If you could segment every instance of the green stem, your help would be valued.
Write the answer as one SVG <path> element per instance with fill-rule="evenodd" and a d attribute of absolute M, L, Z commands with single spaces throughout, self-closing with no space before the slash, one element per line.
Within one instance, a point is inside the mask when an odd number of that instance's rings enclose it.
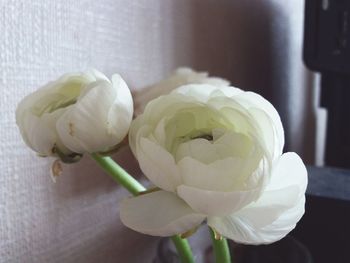
<path fill-rule="evenodd" d="M 96 153 L 94 153 L 93 155 L 92 153 L 92 158 L 111 176 L 114 180 L 125 188 L 131 193 L 135 196 L 141 192 L 146 190 L 143 186 L 114 161 L 112 158 L 102 156 Z"/>
<path fill-rule="evenodd" d="M 176 236 L 172 236 L 171 238 L 178 252 L 181 262 L 185 263 L 194 263 L 194 260 L 190 245 L 189 244 L 187 240 L 182 238 L 178 235 L 174 235 Z"/>
<path fill-rule="evenodd" d="M 94 152 L 91 156 L 115 181 L 127 189 L 131 193 L 135 196 L 142 192 L 146 190 L 143 186 L 114 161 L 112 158 L 108 157 L 102 156 Z M 178 252 L 181 262 L 186 263 L 194 263 L 194 260 L 192 252 L 188 242 L 186 239 L 182 239 L 179 235 L 176 235 L 171 238 Z"/>
<path fill-rule="evenodd" d="M 215 258 L 217 263 L 231 263 L 231 258 L 229 249 L 227 241 L 225 238 L 221 237 L 221 239 L 216 239 L 215 233 L 209 226 L 210 233 L 212 240 Z"/>

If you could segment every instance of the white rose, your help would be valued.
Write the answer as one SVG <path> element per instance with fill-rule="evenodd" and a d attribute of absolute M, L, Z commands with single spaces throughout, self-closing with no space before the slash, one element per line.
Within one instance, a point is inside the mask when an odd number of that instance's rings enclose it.
<path fill-rule="evenodd" d="M 197 72 L 190 68 L 183 67 L 177 69 L 173 74 L 157 83 L 150 86 L 144 88 L 134 93 L 135 109 L 135 114 L 138 115 L 142 113 L 144 109 L 148 102 L 158 97 L 169 93 L 176 88 L 186 84 L 209 84 L 222 87 L 225 86 L 229 86 L 230 82 L 228 80 L 217 77 L 209 77 L 207 72 Z"/>
<path fill-rule="evenodd" d="M 23 99 L 18 105 L 16 113 L 16 121 L 24 140 L 29 147 L 40 154 L 48 156 L 52 155 L 67 156 L 75 153 L 96 152 L 108 151 L 117 145 L 127 134 L 133 116 L 133 103 L 130 91 L 122 78 L 118 75 L 113 75 L 111 80 L 98 71 L 94 70 L 84 73 L 66 74 L 55 81 L 51 82 Z"/>
<path fill-rule="evenodd" d="M 182 86 L 168 95 L 160 97 L 150 102 L 146 107 L 145 112 L 133 121 L 129 133 L 129 140 L 131 148 L 138 161 L 143 172 L 160 190 L 124 200 L 121 205 L 120 217 L 123 223 L 130 228 L 146 234 L 161 236 L 168 236 L 185 232 L 199 225 L 204 220 L 221 235 L 239 242 L 252 244 L 269 243 L 279 240 L 292 230 L 304 213 L 305 193 L 307 182 L 307 171 L 302 161 L 296 153 L 282 153 L 284 142 L 284 132 L 278 113 L 269 102 L 257 94 L 230 87 L 217 87 L 203 84 Z"/>

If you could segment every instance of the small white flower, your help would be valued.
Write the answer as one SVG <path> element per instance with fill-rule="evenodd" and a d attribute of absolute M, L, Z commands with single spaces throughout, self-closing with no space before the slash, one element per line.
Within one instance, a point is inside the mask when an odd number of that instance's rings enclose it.
<path fill-rule="evenodd" d="M 76 154 L 100 152 L 111 150 L 126 136 L 132 119 L 133 111 L 133 103 L 130 91 L 122 78 L 118 75 L 113 75 L 111 80 L 96 70 L 82 73 L 67 74 L 48 84 L 26 97 L 19 103 L 16 113 L 16 121 L 25 142 L 32 149 L 42 155 L 58 155 L 62 158 Z"/>
<path fill-rule="evenodd" d="M 137 159 L 144 174 L 161 190 L 122 201 L 120 214 L 122 222 L 132 229 L 149 235 L 166 236 L 183 233 L 197 226 L 204 220 L 221 235 L 239 242 L 253 244 L 269 243 L 279 240 L 292 230 L 304 213 L 305 193 L 307 182 L 307 171 L 301 159 L 294 153 L 282 153 L 284 142 L 284 133 L 280 118 L 276 110 L 267 100 L 253 92 L 247 92 L 231 87 L 217 87 L 205 84 L 182 86 L 168 95 L 162 96 L 150 102 L 145 108 L 145 112 L 132 122 L 129 134 L 129 142 L 132 150 Z"/>
<path fill-rule="evenodd" d="M 158 97 L 169 93 L 176 88 L 186 84 L 209 84 L 220 87 L 228 86 L 231 84 L 228 80 L 217 77 L 209 77 L 207 72 L 197 72 L 190 68 L 182 67 L 177 69 L 173 74 L 157 83 L 150 86 L 144 88 L 134 93 L 135 109 L 135 114 L 138 115 L 142 113 L 144 109 L 148 102 Z"/>

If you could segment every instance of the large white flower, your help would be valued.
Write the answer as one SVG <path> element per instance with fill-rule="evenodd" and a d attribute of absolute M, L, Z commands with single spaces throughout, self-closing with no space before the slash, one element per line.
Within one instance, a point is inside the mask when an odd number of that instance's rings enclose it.
<path fill-rule="evenodd" d="M 52 155 L 67 156 L 75 153 L 96 152 L 108 151 L 117 145 L 127 134 L 133 116 L 133 103 L 130 91 L 122 78 L 118 75 L 113 75 L 111 80 L 96 70 L 82 73 L 67 74 L 48 84 L 26 97 L 19 103 L 16 113 L 16 121 L 25 142 L 32 149 L 42 155 Z"/>
<path fill-rule="evenodd" d="M 199 225 L 204 220 L 220 234 L 237 242 L 255 244 L 275 242 L 280 239 L 292 230 L 304 213 L 305 193 L 307 182 L 307 172 L 301 159 L 294 153 L 281 154 L 284 143 L 284 132 L 277 110 L 266 100 L 257 94 L 230 87 L 219 87 L 203 84 L 182 86 L 168 95 L 160 97 L 150 102 L 146 107 L 145 112 L 132 122 L 129 134 L 129 142 L 132 150 L 138 161 L 143 172 L 160 190 L 124 200 L 121 205 L 120 217 L 123 223 L 132 229 L 149 235 L 166 236 L 183 233 Z"/>
<path fill-rule="evenodd" d="M 190 84 L 209 84 L 221 87 L 230 85 L 229 81 L 225 79 L 217 77 L 209 77 L 209 74 L 206 72 L 197 72 L 190 68 L 186 67 L 180 67 L 173 72 L 170 76 L 164 79 L 159 82 L 135 92 L 134 91 L 135 110 L 135 114 L 138 115 L 142 113 L 144 109 L 148 102 L 162 95 L 168 94 L 173 90 L 183 85 Z"/>

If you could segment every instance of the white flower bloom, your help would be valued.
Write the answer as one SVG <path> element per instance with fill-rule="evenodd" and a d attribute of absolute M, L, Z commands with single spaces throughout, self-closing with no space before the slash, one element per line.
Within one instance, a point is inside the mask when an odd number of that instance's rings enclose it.
<path fill-rule="evenodd" d="M 118 75 L 113 75 L 111 81 L 98 71 L 94 70 L 89 72 L 64 75 L 55 81 L 51 82 L 23 99 L 18 105 L 16 113 L 16 121 L 24 140 L 29 147 L 40 154 L 49 156 L 54 155 L 66 156 L 77 153 L 94 152 L 101 152 L 110 150 L 118 144 L 127 134 L 133 116 L 133 103 L 130 91 L 122 78 Z"/>
<path fill-rule="evenodd" d="M 228 86 L 231 84 L 228 80 L 217 77 L 209 77 L 207 72 L 197 72 L 190 68 L 182 67 L 177 69 L 173 74 L 157 83 L 150 86 L 144 88 L 134 93 L 135 109 L 135 114 L 138 115 L 142 113 L 144 109 L 148 102 L 158 97 L 169 93 L 176 88 L 186 84 L 209 84 L 220 87 Z"/>
<path fill-rule="evenodd" d="M 292 230 L 304 213 L 305 193 L 307 182 L 307 171 L 301 159 L 294 153 L 281 154 L 284 143 L 284 133 L 280 118 L 276 110 L 267 100 L 253 92 L 246 92 L 233 87 L 217 87 L 205 84 L 182 86 L 168 95 L 162 96 L 150 102 L 146 107 L 145 112 L 132 122 L 129 134 L 129 142 L 132 150 L 137 159 L 144 174 L 161 190 L 122 201 L 120 214 L 122 222 L 132 229 L 149 235 L 167 236 L 183 233 L 197 226 L 204 220 L 221 235 L 239 242 L 253 244 L 269 243 L 279 240 Z"/>

